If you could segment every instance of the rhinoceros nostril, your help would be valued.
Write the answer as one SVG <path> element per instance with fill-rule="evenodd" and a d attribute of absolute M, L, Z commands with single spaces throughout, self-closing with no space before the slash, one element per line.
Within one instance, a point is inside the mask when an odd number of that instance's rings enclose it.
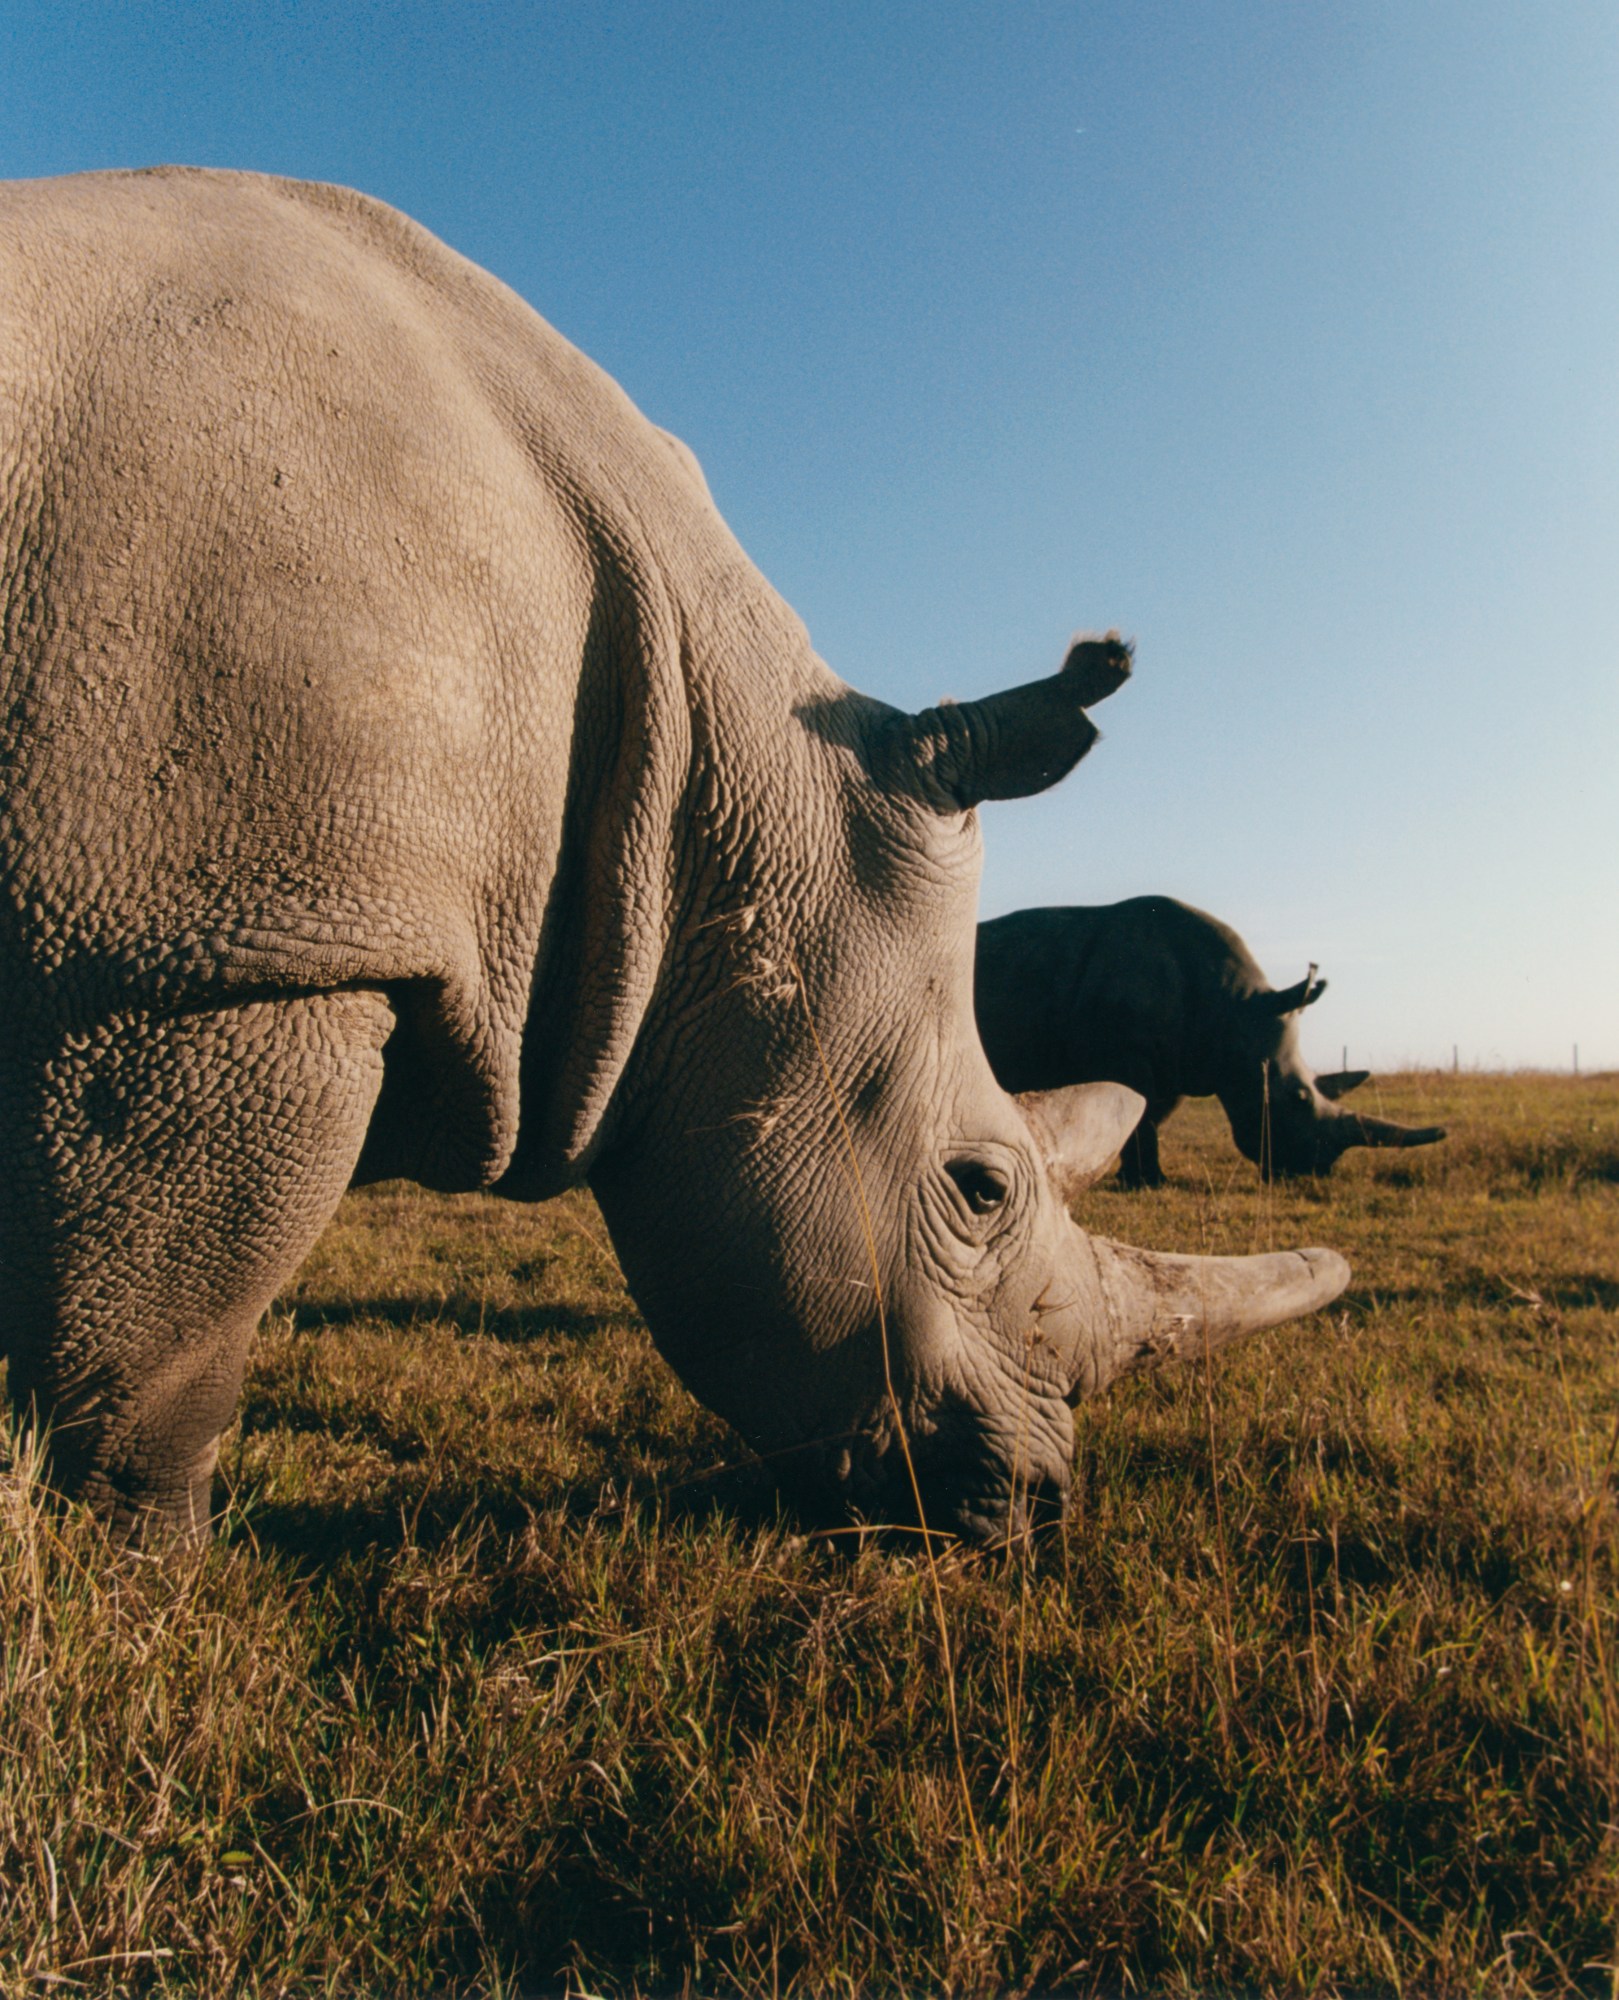
<path fill-rule="evenodd" d="M 1018 1482 L 1005 1504 L 1004 1513 L 996 1538 L 1016 1541 L 1059 1524 L 1065 1516 L 1068 1508 L 1068 1480 L 1054 1475 Z"/>

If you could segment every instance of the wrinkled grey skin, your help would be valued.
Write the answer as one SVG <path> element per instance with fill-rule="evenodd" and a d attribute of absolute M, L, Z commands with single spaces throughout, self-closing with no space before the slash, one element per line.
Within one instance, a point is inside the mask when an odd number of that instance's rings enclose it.
<path fill-rule="evenodd" d="M 0 188 L 0 1000 L 0 1250 L 12 1398 L 49 1421 L 55 1478 L 127 1533 L 204 1531 L 218 1435 L 232 1413 L 251 1330 L 353 1181 L 391 1176 L 536 1200 L 588 1179 L 657 1343 L 682 1377 L 818 1506 L 914 1515 L 902 1423 L 931 1521 L 992 1537 L 1067 1490 L 1072 1400 L 1133 1367 L 1308 1311 L 1340 1290 L 1348 1268 L 1328 1251 L 1209 1263 L 1152 1256 L 1081 1235 L 1056 1194 L 1103 1170 L 1139 1108 L 1123 1093 L 1064 1092 L 1023 1108 L 997 1088 L 971 1023 L 978 802 L 1052 784 L 1095 739 L 1086 713 L 1129 669 L 1117 639 L 1079 642 L 1049 681 L 910 718 L 845 688 L 727 532 L 690 457 L 513 294 L 396 213 L 345 190 L 169 169 Z"/>
<path fill-rule="evenodd" d="M 1038 908 L 1015 912 L 979 925 L 974 1003 L 985 1050 L 1002 1086 L 1021 1092 L 1108 1078 L 1129 1085 L 1147 1101 L 1141 1122 L 1124 1148 L 1119 1178 L 1128 1186 L 1162 1185 L 1157 1129 L 1185 1096 L 1218 1096 L 1238 1147 L 1267 1178 L 1326 1173 L 1350 1146 L 1409 1147 L 1443 1139 L 1441 1127 L 1410 1128 L 1347 1111 L 1337 1101 L 1367 1079 L 1368 1071 L 1315 1074 L 1298 1047 L 1298 1015 L 1327 989 L 1313 968 L 1296 987 L 1274 991 L 1238 934 L 1212 916 L 1166 897 L 1148 895 L 1107 906 Z"/>

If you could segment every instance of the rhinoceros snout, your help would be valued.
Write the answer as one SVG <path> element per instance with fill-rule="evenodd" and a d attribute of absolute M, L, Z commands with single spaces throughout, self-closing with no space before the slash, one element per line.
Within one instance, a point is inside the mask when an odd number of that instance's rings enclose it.
<path fill-rule="evenodd" d="M 1065 1476 L 1043 1475 L 1019 1484 L 1006 1493 L 965 1497 L 957 1501 L 953 1515 L 947 1518 L 943 1507 L 929 1514 L 929 1527 L 943 1528 L 965 1542 L 991 1546 L 1020 1541 L 1035 1532 L 1057 1525 L 1067 1516 L 1070 1484 Z"/>
<path fill-rule="evenodd" d="M 781 1475 L 784 1488 L 801 1513 L 819 1522 L 851 1522 L 912 1535 L 921 1528 L 978 1545 L 998 1544 L 1061 1521 L 1068 1506 L 1069 1474 L 1067 1463 L 1032 1464 L 1027 1449 L 1002 1450 L 996 1438 L 959 1419 L 939 1423 L 926 1434 L 847 1438 L 803 1455 Z"/>

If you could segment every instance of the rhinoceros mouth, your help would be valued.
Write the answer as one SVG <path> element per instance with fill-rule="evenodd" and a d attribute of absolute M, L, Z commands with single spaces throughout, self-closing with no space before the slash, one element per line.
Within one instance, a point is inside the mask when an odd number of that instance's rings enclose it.
<path fill-rule="evenodd" d="M 965 1404 L 944 1403 L 913 1422 L 902 1437 L 892 1417 L 871 1429 L 794 1452 L 776 1470 L 784 1494 L 804 1519 L 823 1525 L 854 1525 L 910 1537 L 923 1530 L 978 1545 L 998 1544 L 1061 1520 L 1068 1508 L 1069 1466 L 1033 1424 L 1012 1417 L 1005 1428 Z"/>

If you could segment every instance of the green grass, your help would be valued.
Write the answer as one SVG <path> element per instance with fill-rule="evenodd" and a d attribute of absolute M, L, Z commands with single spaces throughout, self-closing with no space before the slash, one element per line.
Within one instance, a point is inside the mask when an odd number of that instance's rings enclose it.
<path fill-rule="evenodd" d="M 1619 1079 L 1421 1075 L 1367 1087 L 1384 1114 L 1451 1126 L 1443 1148 L 1347 1159 L 1331 1182 L 1263 1189 L 1205 1105 L 1168 1127 L 1162 1195 L 1093 1191 L 1080 1212 L 1093 1229 L 1161 1247 L 1226 1251 L 1325 1241 L 1352 1257 L 1354 1287 L 1329 1314 L 1262 1338 L 1216 1367 L 1139 1379 L 1083 1413 L 1073 1518 L 1024 1559 L 957 1553 L 940 1559 L 976 1845 L 957 1773 L 927 1568 L 893 1549 L 804 1538 L 776 1515 L 764 1473 L 686 1396 L 651 1350 L 587 1198 L 531 1210 L 392 1187 L 354 1195 L 260 1335 L 242 1413 L 223 1450 L 231 1512 L 203 1565 L 110 1556 L 90 1523 L 40 1506 L 21 1457 L 0 1478 L 0 1990 L 534 1991 L 1610 1993 L 1619 1982 L 1619 1718 L 1614 1447 L 1619 1401 Z"/>

